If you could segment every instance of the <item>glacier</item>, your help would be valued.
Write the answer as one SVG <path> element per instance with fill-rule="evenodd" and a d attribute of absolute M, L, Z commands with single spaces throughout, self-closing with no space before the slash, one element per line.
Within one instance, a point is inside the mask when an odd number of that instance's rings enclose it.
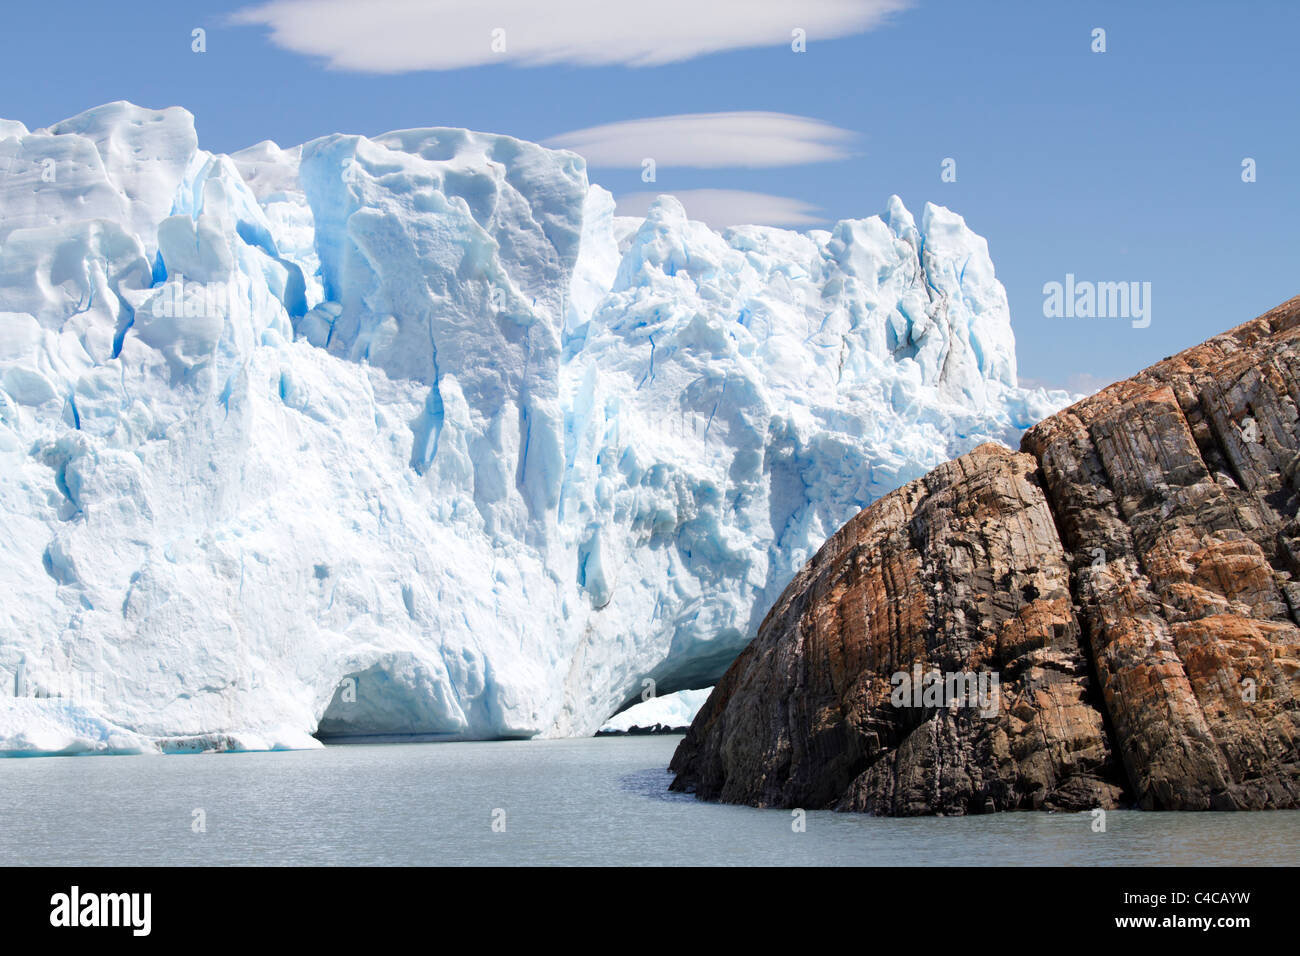
<path fill-rule="evenodd" d="M 772 601 L 830 533 L 878 496 L 988 439 L 1014 444 L 1023 430 L 1068 402 L 1065 392 L 1018 387 L 1009 308 L 984 242 L 954 212 L 928 203 L 916 218 L 893 196 L 882 214 L 802 233 L 752 225 L 713 232 L 665 195 L 640 219 L 622 218 L 579 156 L 504 136 L 444 128 L 323 137 L 290 149 L 266 142 L 227 156 L 202 150 L 190 113 L 115 102 L 41 129 L 0 121 L 0 753 L 126 752 L 319 746 L 319 739 L 407 734 L 447 740 L 586 735 L 646 695 L 709 687 L 751 637 Z"/>
<path fill-rule="evenodd" d="M 603 734 L 628 734 L 636 728 L 644 732 L 657 728 L 682 732 L 688 729 L 714 689 L 714 687 L 684 690 L 664 695 L 650 696 L 613 716 L 598 731 Z"/>

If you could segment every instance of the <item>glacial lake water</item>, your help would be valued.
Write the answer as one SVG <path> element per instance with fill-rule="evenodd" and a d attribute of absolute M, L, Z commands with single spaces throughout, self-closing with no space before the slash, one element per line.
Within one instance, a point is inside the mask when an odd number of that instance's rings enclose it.
<path fill-rule="evenodd" d="M 1177 813 L 1109 812 L 1104 833 L 1093 832 L 1091 814 L 1014 813 L 962 818 L 893 819 L 810 811 L 804 832 L 794 832 L 791 812 L 709 804 L 668 792 L 666 767 L 679 736 L 514 742 L 345 745 L 315 751 L 233 754 L 0 759 L 0 865 L 379 864 L 440 865 L 482 864 L 743 865 L 977 865 L 982 864 L 1151 865 L 1300 864 L 1300 811 L 1253 813 Z M 207 832 L 194 832 L 199 809 Z"/>

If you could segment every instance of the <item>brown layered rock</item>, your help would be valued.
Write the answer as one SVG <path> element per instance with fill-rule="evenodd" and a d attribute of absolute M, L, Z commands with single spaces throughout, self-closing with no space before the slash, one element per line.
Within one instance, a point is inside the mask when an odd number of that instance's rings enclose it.
<path fill-rule="evenodd" d="M 1140 806 L 1179 809 L 1300 807 L 1300 652 L 1297 515 L 1300 381 L 1300 298 L 1249 323 L 1172 357 L 1055 415 L 1027 432 L 1021 447 L 1036 456 L 1065 547 L 1073 554 L 1073 589 L 1128 778 Z"/>
<path fill-rule="evenodd" d="M 1021 808 L 1113 806 L 1120 794 L 1113 757 L 1097 702 L 1090 700 L 1088 666 L 1069 590 L 1069 572 L 1051 512 L 1034 478 L 1035 460 L 994 445 L 985 445 L 874 503 L 833 536 L 795 579 L 706 703 L 674 758 L 678 789 L 689 786 L 704 798 L 766 806 L 832 807 L 892 814 L 959 813 Z M 931 671 L 946 675 L 972 675 L 997 695 L 947 694 L 928 702 L 911 690 Z"/>
<path fill-rule="evenodd" d="M 1300 298 L 1092 396 L 1030 429 L 1018 454 L 988 444 L 879 500 L 836 533 L 792 582 L 702 709 L 673 759 L 674 787 L 726 802 L 908 814 L 1106 806 L 1130 799 L 1149 809 L 1300 807 L 1300 526 L 1296 518 L 1300 489 L 1300 305 Z M 961 697 L 962 676 L 997 680 L 997 706 Z M 932 700 L 905 690 L 933 670 L 949 682 Z"/>

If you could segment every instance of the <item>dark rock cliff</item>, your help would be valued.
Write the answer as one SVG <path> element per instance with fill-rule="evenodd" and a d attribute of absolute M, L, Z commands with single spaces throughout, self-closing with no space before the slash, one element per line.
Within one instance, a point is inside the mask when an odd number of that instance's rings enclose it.
<path fill-rule="evenodd" d="M 987 444 L 870 505 L 835 534 L 791 583 L 702 709 L 672 760 L 673 788 L 727 802 L 910 815 L 1032 808 L 1078 809 L 1132 802 L 1154 810 L 1300 807 L 1300 416 L 1300 303 L 1298 299 L 1089 397 L 1028 431 L 1019 454 Z"/>

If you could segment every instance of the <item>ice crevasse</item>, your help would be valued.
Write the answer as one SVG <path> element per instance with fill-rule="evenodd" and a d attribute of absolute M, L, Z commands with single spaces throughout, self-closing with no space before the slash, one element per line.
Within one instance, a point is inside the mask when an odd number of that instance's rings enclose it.
<path fill-rule="evenodd" d="M 985 440 L 1008 441 L 1067 401 L 1066 393 L 1018 388 L 1008 306 L 984 243 L 954 212 L 927 204 L 917 220 L 895 196 L 882 214 L 804 233 L 752 226 L 713 232 L 665 195 L 640 220 L 620 217 L 579 156 L 503 136 L 442 128 L 324 137 L 288 150 L 267 142 L 228 156 L 201 150 L 190 113 L 117 102 L 36 131 L 0 119 L 0 753 L 29 753 L 301 747 L 332 736 L 413 734 L 460 739 L 591 734 L 615 712 L 647 695 L 708 686 L 746 643 L 774 598 L 829 534 L 871 500 Z"/>

